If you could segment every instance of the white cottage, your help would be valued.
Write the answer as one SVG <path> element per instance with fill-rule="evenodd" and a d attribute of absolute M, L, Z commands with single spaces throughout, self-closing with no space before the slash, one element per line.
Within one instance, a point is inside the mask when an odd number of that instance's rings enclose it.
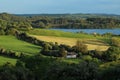
<path fill-rule="evenodd" d="M 66 58 L 76 58 L 77 56 L 78 55 L 74 52 L 67 52 L 67 54 Z"/>

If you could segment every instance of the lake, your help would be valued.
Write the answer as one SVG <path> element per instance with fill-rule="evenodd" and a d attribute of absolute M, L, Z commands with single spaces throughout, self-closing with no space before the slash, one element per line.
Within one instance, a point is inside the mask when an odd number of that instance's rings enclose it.
<path fill-rule="evenodd" d="M 54 30 L 58 30 L 68 32 L 82 32 L 89 33 L 90 34 L 95 32 L 101 34 L 108 33 L 112 33 L 118 35 L 120 35 L 120 28 L 118 29 L 51 29 Z"/>

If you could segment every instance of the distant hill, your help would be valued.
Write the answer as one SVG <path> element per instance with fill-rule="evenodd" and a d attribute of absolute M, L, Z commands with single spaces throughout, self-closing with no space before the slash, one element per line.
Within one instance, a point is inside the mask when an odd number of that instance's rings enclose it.
<path fill-rule="evenodd" d="M 100 18 L 98 17 L 107 18 L 115 18 L 120 19 L 120 15 L 112 14 L 83 14 L 79 13 L 77 14 L 15 14 L 13 15 L 20 16 L 24 16 L 28 17 L 32 16 L 30 17 L 37 16 L 42 16 L 55 17 L 62 17 L 75 18 Z"/>
<path fill-rule="evenodd" d="M 103 29 L 116 28 L 120 28 L 120 15 L 108 14 L 15 14 L 1 13 L 0 16 L 0 28 L 4 29 L 4 31 L 5 31 L 11 28 L 23 29 L 28 28 L 26 29 L 39 28 L 58 28 L 75 29 Z"/>

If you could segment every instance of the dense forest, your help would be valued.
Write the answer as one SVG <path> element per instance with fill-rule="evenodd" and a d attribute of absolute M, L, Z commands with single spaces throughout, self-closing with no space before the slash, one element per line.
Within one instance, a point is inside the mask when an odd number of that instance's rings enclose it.
<path fill-rule="evenodd" d="M 28 28 L 26 29 L 37 28 L 63 28 L 72 29 L 70 28 L 75 29 L 93 29 L 91 28 L 98 29 L 103 29 L 108 28 L 106 29 L 113 28 L 120 28 L 120 16 L 118 15 L 92 15 L 88 14 L 90 15 L 76 14 L 71 15 L 69 14 L 53 14 L 49 15 L 51 14 L 31 15 L 14 15 L 6 13 L 1 13 L 0 16 L 0 30 L 2 30 L 2 32 L 7 30 L 7 28 L 12 28 L 23 29 Z"/>

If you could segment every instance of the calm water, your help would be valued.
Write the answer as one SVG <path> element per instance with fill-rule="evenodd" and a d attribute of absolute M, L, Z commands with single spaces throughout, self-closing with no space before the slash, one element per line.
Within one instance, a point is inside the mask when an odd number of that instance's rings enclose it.
<path fill-rule="evenodd" d="M 90 33 L 88 34 L 96 32 L 97 33 L 101 34 L 108 33 L 112 33 L 118 35 L 120 35 L 120 28 L 118 29 L 51 29 L 54 30 L 59 30 L 67 32 L 81 32 Z"/>

